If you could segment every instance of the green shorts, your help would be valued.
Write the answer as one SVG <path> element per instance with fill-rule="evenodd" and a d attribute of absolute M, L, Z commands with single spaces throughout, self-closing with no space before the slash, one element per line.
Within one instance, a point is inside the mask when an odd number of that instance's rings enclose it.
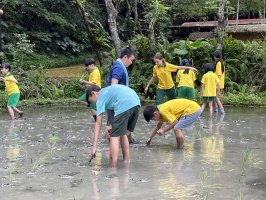
<path fill-rule="evenodd" d="M 178 88 L 178 98 L 183 98 L 194 99 L 195 97 L 195 92 L 194 88 L 182 86 Z"/>
<path fill-rule="evenodd" d="M 136 106 L 114 117 L 114 120 L 112 124 L 112 130 L 110 134 L 111 137 L 117 137 L 121 136 L 125 134 L 127 130 L 131 132 L 133 132 L 139 115 L 140 106 Z"/>
<path fill-rule="evenodd" d="M 20 97 L 20 93 L 13 93 L 15 94 L 11 94 L 8 98 L 8 101 L 7 106 L 14 107 L 16 107 L 18 103 Z"/>
<path fill-rule="evenodd" d="M 86 97 L 86 93 L 85 93 L 78 99 L 81 101 L 87 102 Z M 92 103 L 89 103 L 89 108 L 92 109 L 97 110 L 96 105 Z"/>
<path fill-rule="evenodd" d="M 169 100 L 176 99 L 176 96 L 175 87 L 173 87 L 169 89 L 163 89 L 157 88 L 156 95 L 156 105 L 160 105 L 160 104 L 164 103 L 164 98 L 165 94 L 167 96 Z"/>
<path fill-rule="evenodd" d="M 216 96 L 203 96 L 203 100 L 208 102 L 211 101 L 215 101 L 216 100 Z"/>

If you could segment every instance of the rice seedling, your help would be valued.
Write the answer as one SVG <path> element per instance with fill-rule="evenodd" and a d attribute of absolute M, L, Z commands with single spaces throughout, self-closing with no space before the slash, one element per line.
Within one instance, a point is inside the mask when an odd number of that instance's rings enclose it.
<path fill-rule="evenodd" d="M 239 182 L 241 181 L 242 176 L 244 176 L 245 169 L 247 164 L 251 159 L 252 161 L 252 151 L 248 149 L 244 152 L 244 160 L 242 166 L 240 175 Z"/>
<path fill-rule="evenodd" d="M 45 163 L 47 163 L 47 159 L 48 157 L 49 156 L 46 155 L 42 156 L 35 160 L 32 167 L 32 171 L 35 171 L 37 168 Z"/>

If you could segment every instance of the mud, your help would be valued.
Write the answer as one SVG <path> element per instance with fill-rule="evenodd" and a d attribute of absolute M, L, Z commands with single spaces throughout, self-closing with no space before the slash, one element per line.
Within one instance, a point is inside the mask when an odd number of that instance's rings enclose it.
<path fill-rule="evenodd" d="M 145 199 L 149 200 L 174 199 L 213 199 L 217 200 L 232 199 L 265 199 L 266 193 L 266 163 L 266 108 L 226 108 L 226 115 L 221 115 L 219 113 L 210 119 L 207 111 L 200 117 L 189 131 L 185 132 L 184 150 L 177 150 L 174 135 L 171 131 L 162 136 L 155 136 L 148 148 L 145 143 L 151 129 L 155 126 L 154 122 L 146 123 L 141 114 L 133 136 L 142 142 L 130 146 L 131 160 L 129 164 L 123 164 L 121 152 L 119 156 L 118 169 L 109 169 L 109 145 L 104 142 L 103 133 L 100 137 L 96 158 L 90 163 L 88 159 L 91 148 L 94 123 L 89 110 L 83 106 L 66 106 L 64 107 L 49 107 L 25 110 L 24 118 L 10 123 L 7 111 L 0 114 L 0 200 L 38 200 L 44 199 L 48 200 L 91 199 L 99 200 L 112 199 Z"/>

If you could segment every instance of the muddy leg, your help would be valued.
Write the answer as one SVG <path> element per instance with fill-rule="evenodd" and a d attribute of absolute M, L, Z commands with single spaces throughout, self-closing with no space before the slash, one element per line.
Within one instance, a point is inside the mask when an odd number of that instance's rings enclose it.
<path fill-rule="evenodd" d="M 184 137 L 182 131 L 179 129 L 174 129 L 174 131 L 176 138 L 177 145 L 177 149 L 182 149 L 184 146 Z"/>
<path fill-rule="evenodd" d="M 119 143 L 120 137 L 110 137 L 110 166 L 111 168 L 115 168 L 117 167 L 117 163 L 119 150 Z"/>

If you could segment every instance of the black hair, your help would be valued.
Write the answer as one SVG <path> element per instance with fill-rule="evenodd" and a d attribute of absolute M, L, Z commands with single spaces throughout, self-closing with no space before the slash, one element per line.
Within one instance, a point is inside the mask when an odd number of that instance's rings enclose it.
<path fill-rule="evenodd" d="M 209 71 L 213 71 L 214 73 L 214 65 L 211 63 L 206 63 L 205 66 L 205 73 Z"/>
<path fill-rule="evenodd" d="M 86 99 L 89 104 L 91 103 L 88 101 L 88 98 L 92 96 L 92 91 L 96 91 L 97 92 L 101 90 L 102 89 L 98 86 L 96 85 L 92 85 L 87 88 L 85 94 L 86 92 Z"/>
<path fill-rule="evenodd" d="M 158 109 L 156 105 L 151 105 L 147 106 L 143 111 L 143 114 L 146 121 L 149 122 L 152 117 L 153 117 L 153 113 L 156 111 L 158 111 Z"/>
<path fill-rule="evenodd" d="M 95 60 L 93 58 L 89 58 L 85 60 L 85 66 L 87 66 L 93 64 L 95 65 Z"/>
<path fill-rule="evenodd" d="M 221 62 L 222 70 L 222 74 L 223 74 L 225 70 L 225 65 L 224 67 L 222 56 L 222 52 L 219 50 L 217 50 L 213 52 L 213 56 L 219 59 L 216 61 L 216 65 L 218 62 Z M 215 73 L 216 70 L 216 66 L 215 64 L 214 71 Z"/>
<path fill-rule="evenodd" d="M 1 66 L 1 68 L 5 68 L 9 69 L 9 72 L 11 72 L 11 65 L 8 63 L 3 63 Z"/>
<path fill-rule="evenodd" d="M 132 56 L 132 55 L 136 56 L 134 51 L 129 47 L 124 48 L 121 52 L 120 57 L 121 60 L 124 56 L 127 56 L 128 58 Z"/>

